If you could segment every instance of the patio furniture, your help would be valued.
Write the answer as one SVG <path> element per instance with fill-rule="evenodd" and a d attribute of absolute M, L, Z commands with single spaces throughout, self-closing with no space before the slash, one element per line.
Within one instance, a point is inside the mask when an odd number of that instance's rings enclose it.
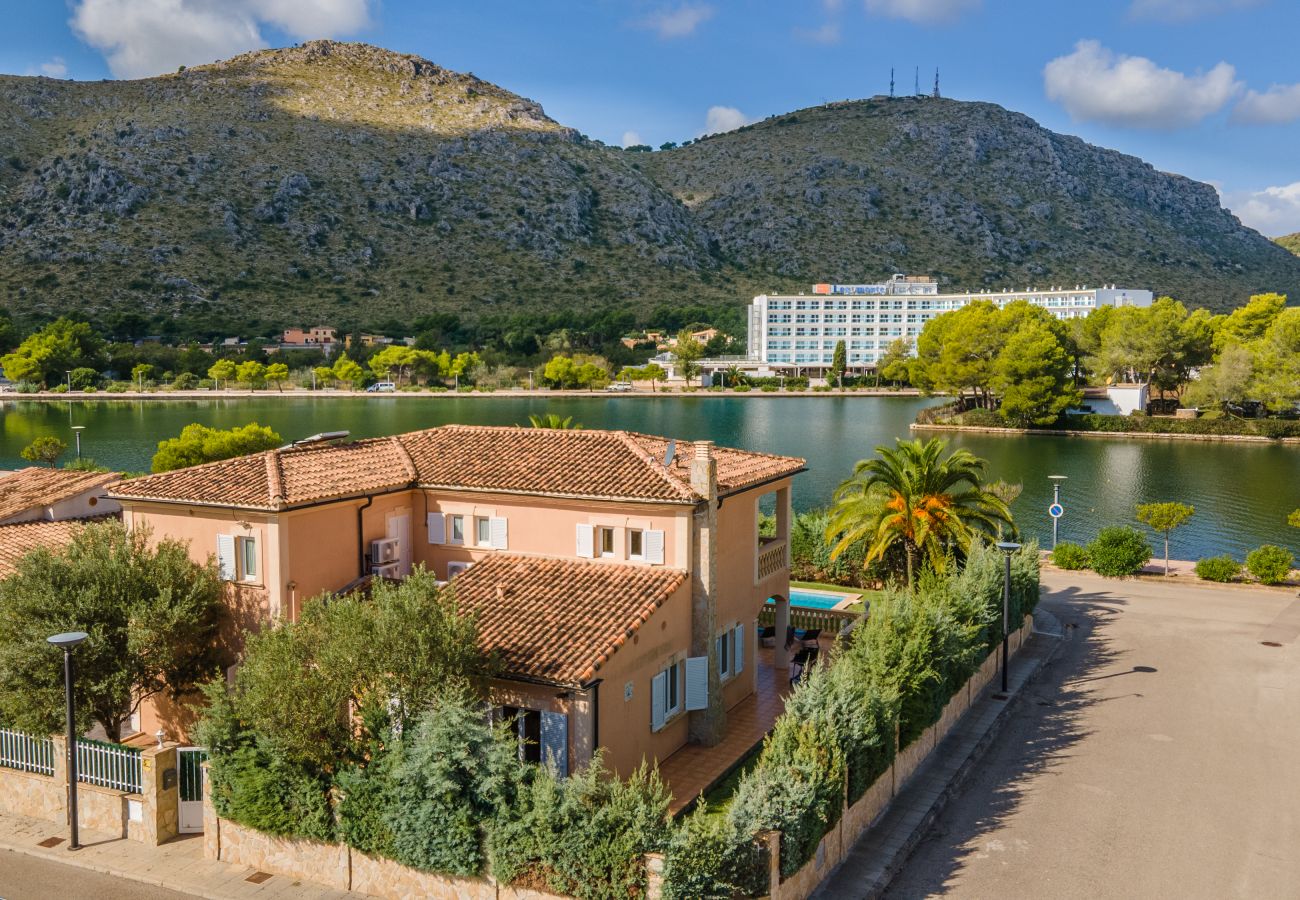
<path fill-rule="evenodd" d="M 758 638 L 761 646 L 774 647 L 776 638 L 776 625 L 760 626 L 758 630 Z"/>
<path fill-rule="evenodd" d="M 793 686 L 800 681 L 808 669 L 816 662 L 819 652 L 817 648 L 804 647 L 799 650 L 792 659 L 790 666 L 790 685 Z"/>
<path fill-rule="evenodd" d="M 785 646 L 787 652 L 796 645 L 805 648 L 817 648 L 821 629 L 813 629 L 803 630 L 790 626 L 787 630 Z"/>

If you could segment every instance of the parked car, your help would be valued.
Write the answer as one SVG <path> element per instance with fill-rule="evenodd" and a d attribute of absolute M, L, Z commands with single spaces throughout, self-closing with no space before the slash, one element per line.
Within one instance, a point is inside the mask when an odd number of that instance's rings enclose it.
<path fill-rule="evenodd" d="M 626 381 L 619 381 L 609 384 L 606 388 L 606 390 L 612 392 L 629 392 L 633 390 L 633 383 Z"/>
<path fill-rule="evenodd" d="M 385 382 L 377 382 L 366 388 L 366 392 L 396 392 L 396 383 L 384 381 Z"/>

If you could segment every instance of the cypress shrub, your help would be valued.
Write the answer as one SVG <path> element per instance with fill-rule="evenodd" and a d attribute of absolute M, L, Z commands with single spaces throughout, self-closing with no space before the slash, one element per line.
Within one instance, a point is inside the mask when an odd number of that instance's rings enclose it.
<path fill-rule="evenodd" d="M 740 834 L 729 817 L 710 814 L 703 802 L 693 813 L 682 821 L 673 833 L 665 852 L 663 895 L 666 900 L 729 900 L 737 896 L 760 896 L 768 892 L 768 866 L 762 847 L 754 840 Z"/>
<path fill-rule="evenodd" d="M 1195 572 L 1198 577 L 1205 580 L 1224 583 L 1236 580 L 1240 576 L 1242 565 L 1228 555 L 1199 559 L 1195 566 Z"/>
<path fill-rule="evenodd" d="M 1067 542 L 1061 542 L 1052 552 L 1052 561 L 1057 567 L 1067 570 L 1081 570 L 1089 567 L 1089 559 L 1086 549 L 1077 543 Z"/>
<path fill-rule="evenodd" d="M 213 755 L 209 770 L 213 805 L 218 815 L 245 826 L 276 836 L 330 841 L 334 839 L 334 824 L 328 796 L 328 780 L 288 761 L 281 753 L 245 745 L 227 754 Z"/>

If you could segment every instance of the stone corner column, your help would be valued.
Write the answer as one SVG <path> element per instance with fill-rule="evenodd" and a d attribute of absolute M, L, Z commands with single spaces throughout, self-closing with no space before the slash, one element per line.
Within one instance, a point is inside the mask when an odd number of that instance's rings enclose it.
<path fill-rule="evenodd" d="M 781 832 L 777 830 L 770 830 L 761 833 L 758 838 L 765 843 L 768 851 L 769 874 L 768 872 L 769 890 L 768 894 L 769 900 L 779 900 L 781 884 Z"/>
<path fill-rule="evenodd" d="M 724 738 L 726 727 L 726 712 L 723 701 L 714 640 L 717 626 L 717 586 L 718 574 L 717 555 L 718 533 L 717 467 L 712 441 L 699 441 L 694 443 L 694 454 L 690 462 L 690 486 L 701 498 L 693 515 L 691 550 L 692 576 L 692 622 L 690 656 L 708 658 L 708 706 L 689 714 L 689 735 L 691 740 L 706 746 L 715 746 Z"/>
<path fill-rule="evenodd" d="M 221 851 L 220 821 L 212 804 L 210 778 L 210 764 L 207 760 L 200 764 L 202 771 L 202 795 L 204 828 L 203 833 L 203 855 L 204 859 L 221 860 Z"/>
<path fill-rule="evenodd" d="M 790 663 L 790 655 L 789 650 L 786 646 L 786 638 L 790 623 L 790 603 L 787 595 L 777 595 L 775 599 L 775 610 L 774 623 L 775 631 L 774 654 L 774 667 L 778 672 L 787 672 L 787 677 Z"/>
<path fill-rule="evenodd" d="M 645 900 L 661 900 L 663 891 L 665 856 L 661 853 L 651 852 L 644 854 L 644 862 L 646 873 L 646 887 Z"/>
<path fill-rule="evenodd" d="M 174 742 L 165 742 L 161 747 L 153 746 L 142 751 L 142 820 L 139 824 L 138 839 L 149 846 L 157 846 L 179 835 L 179 781 L 177 749 L 178 745 Z"/>

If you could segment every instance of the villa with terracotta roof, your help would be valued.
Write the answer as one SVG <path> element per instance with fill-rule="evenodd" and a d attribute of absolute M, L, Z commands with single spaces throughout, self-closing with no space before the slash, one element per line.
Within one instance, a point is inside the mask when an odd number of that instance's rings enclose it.
<path fill-rule="evenodd" d="M 0 525 L 40 520 L 51 521 L 102 515 L 119 511 L 118 503 L 107 499 L 108 486 L 120 480 L 119 473 L 72 470 L 49 467 L 30 467 L 7 472 L 0 471 Z"/>
<path fill-rule="evenodd" d="M 197 561 L 215 555 L 237 619 L 247 628 L 299 617 L 304 604 L 323 593 L 344 591 L 372 576 L 403 578 L 418 563 L 450 582 L 461 607 L 476 614 L 483 648 L 496 654 L 503 668 L 492 686 L 493 702 L 515 716 L 526 756 L 554 759 L 564 770 L 584 763 L 602 746 L 609 764 L 624 775 L 644 759 L 662 760 L 689 742 L 714 745 L 726 735 L 727 711 L 756 693 L 755 622 L 768 597 L 787 595 L 791 478 L 804 469 L 804 460 L 626 432 L 449 425 L 385 438 L 304 444 L 121 482 L 111 492 L 129 527 L 148 525 L 155 536 L 187 540 Z M 777 513 L 776 538 L 759 538 L 759 503 L 764 496 Z M 147 710 L 143 730 L 179 727 Z"/>

